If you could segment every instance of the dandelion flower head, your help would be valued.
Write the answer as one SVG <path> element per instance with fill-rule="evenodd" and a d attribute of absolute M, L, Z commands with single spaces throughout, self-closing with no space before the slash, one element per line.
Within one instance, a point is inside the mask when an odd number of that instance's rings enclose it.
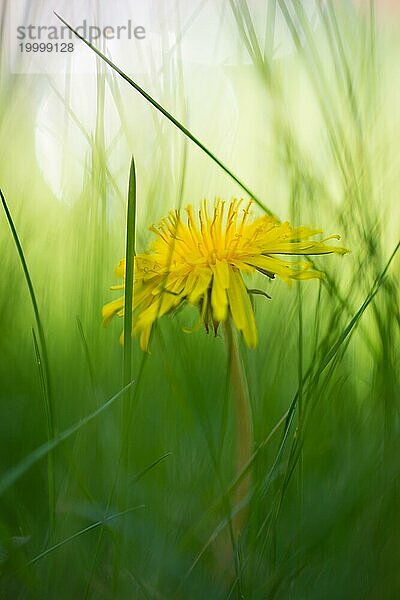
<path fill-rule="evenodd" d="M 314 239 L 322 231 L 305 227 L 293 227 L 287 222 L 281 222 L 272 216 L 264 215 L 253 218 L 252 201 L 244 205 L 242 200 L 235 199 L 228 204 L 218 199 L 210 211 L 206 200 L 196 213 L 191 205 L 185 209 L 185 216 L 178 210 L 172 211 L 156 226 L 149 227 L 155 236 L 147 252 L 137 255 L 134 260 L 133 320 L 132 335 L 139 333 L 141 349 L 147 350 L 152 328 L 156 320 L 184 304 L 197 306 L 206 329 L 217 331 L 219 324 L 230 318 L 241 333 L 247 345 L 253 348 L 257 343 L 257 331 L 253 307 L 250 296 L 251 292 L 246 285 L 247 274 L 261 273 L 271 279 L 278 277 L 287 282 L 323 277 L 323 273 L 313 267 L 310 261 L 290 258 L 296 256 L 343 254 L 349 251 L 344 248 L 326 243 L 330 239 L 340 239 L 337 235 L 318 241 Z M 115 315 L 124 316 L 124 296 L 103 306 L 103 322 L 107 325 Z M 125 280 L 125 260 L 121 260 L 115 273 Z M 123 283 L 111 289 L 125 289 Z"/>

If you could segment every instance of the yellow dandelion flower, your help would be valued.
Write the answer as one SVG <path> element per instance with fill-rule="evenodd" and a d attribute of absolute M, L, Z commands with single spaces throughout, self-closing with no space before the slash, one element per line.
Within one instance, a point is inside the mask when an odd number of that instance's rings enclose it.
<path fill-rule="evenodd" d="M 257 331 L 253 308 L 242 274 L 259 272 L 272 279 L 277 276 L 287 282 L 300 279 L 321 278 L 323 273 L 312 268 L 309 261 L 289 261 L 289 255 L 302 255 L 343 254 L 349 251 L 344 248 L 326 244 L 329 239 L 339 239 L 338 235 L 319 241 L 311 239 L 322 231 L 303 227 L 293 228 L 290 224 L 265 215 L 251 219 L 251 200 L 245 207 L 242 200 L 234 199 L 227 207 L 225 202 L 217 200 L 211 213 L 205 200 L 196 216 L 192 206 L 187 206 L 185 219 L 179 211 L 171 211 L 158 226 L 149 228 L 156 236 L 148 252 L 136 256 L 134 270 L 134 317 L 132 335 L 140 333 L 141 349 L 147 350 L 152 326 L 157 319 L 185 303 L 199 307 L 202 320 L 207 330 L 212 328 L 216 331 L 220 323 L 231 317 L 237 329 L 242 332 L 246 344 L 251 348 L 257 345 Z M 104 324 L 108 324 L 115 315 L 124 316 L 124 296 L 105 305 L 102 311 Z M 116 272 L 119 277 L 125 279 L 125 261 L 121 260 Z M 123 284 L 111 289 L 125 289 Z"/>

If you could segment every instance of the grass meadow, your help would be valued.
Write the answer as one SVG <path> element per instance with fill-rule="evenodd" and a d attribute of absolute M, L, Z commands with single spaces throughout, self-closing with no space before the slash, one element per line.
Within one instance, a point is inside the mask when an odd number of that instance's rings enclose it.
<path fill-rule="evenodd" d="M 185 55 L 201 6 L 186 29 L 179 20 L 178 9 L 169 16 L 180 34 L 171 50 L 169 39 L 161 39 L 162 65 L 132 79 L 166 110 L 164 115 L 98 56 L 89 75 L 71 73 L 54 77 L 11 73 L 7 67 L 7 49 L 2 47 L 0 79 L 0 186 L 4 195 L 0 221 L 0 597 L 6 599 L 82 598 L 195 599 L 394 599 L 400 597 L 400 588 L 399 241 L 400 32 L 398 22 L 371 0 L 358 8 L 350 2 L 321 3 L 316 24 L 311 23 L 300 3 L 268 0 L 263 17 L 245 0 L 230 0 L 219 13 L 216 39 L 201 38 L 212 49 L 226 35 L 234 43 L 238 59 L 227 64 L 185 62 Z M 326 279 L 287 283 L 255 276 L 252 282 L 272 297 L 253 297 L 260 342 L 251 350 L 239 339 L 239 351 L 249 390 L 254 435 L 249 490 L 243 501 L 246 517 L 238 535 L 235 531 L 235 419 L 224 332 L 215 336 L 196 326 L 199 314 L 191 305 L 158 320 L 147 354 L 133 338 L 129 364 L 119 340 L 124 320 L 116 319 L 104 329 L 100 309 L 116 295 L 109 288 L 119 282 L 113 270 L 125 254 L 131 156 L 136 166 L 134 233 L 137 251 L 143 252 L 152 236 L 147 228 L 175 208 L 200 205 L 202 198 L 255 197 L 281 219 L 322 229 L 326 236 L 339 233 L 350 254 L 315 258 L 315 264 L 326 272 Z M 287 51 L 275 51 L 277 13 L 286 32 Z"/>

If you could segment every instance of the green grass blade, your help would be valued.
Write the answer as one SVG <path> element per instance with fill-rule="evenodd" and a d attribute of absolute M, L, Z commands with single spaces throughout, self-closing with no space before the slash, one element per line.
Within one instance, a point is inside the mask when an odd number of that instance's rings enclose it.
<path fill-rule="evenodd" d="M 47 348 L 45 336 L 35 292 L 32 280 L 21 243 L 7 203 L 4 194 L 0 188 L 0 195 L 3 208 L 8 222 L 23 271 L 29 294 L 35 318 L 38 335 L 38 340 L 33 332 L 36 357 L 39 370 L 46 421 L 48 442 L 55 436 L 55 430 L 50 378 L 50 373 Z M 55 519 L 55 482 L 53 458 L 50 451 L 48 459 L 48 479 L 49 525 L 50 535 L 52 535 Z"/>
<path fill-rule="evenodd" d="M 132 381 L 94 411 L 80 420 L 76 423 L 57 435 L 51 440 L 38 447 L 15 466 L 10 469 L 0 480 L 0 496 L 8 489 L 36 463 L 59 445 L 81 429 L 83 427 L 95 419 L 114 404 L 115 401 L 119 398 L 133 385 L 134 381 Z"/>
<path fill-rule="evenodd" d="M 67 27 L 90 48 L 140 94 L 154 107 L 159 111 L 206 154 L 249 195 L 262 210 L 268 215 L 272 215 L 271 211 L 244 182 L 239 179 L 227 166 L 181 123 L 142 88 L 99 50 L 81 35 L 58 14 L 55 11 L 54 13 L 66 27 Z"/>
<path fill-rule="evenodd" d="M 0 195 L 2 204 L 12 235 L 23 271 L 32 305 L 34 313 L 38 334 L 38 338 L 43 364 L 43 370 L 45 389 L 45 408 L 47 420 L 47 424 L 49 437 L 53 437 L 55 429 L 54 424 L 53 409 L 51 401 L 50 379 L 47 347 L 42 323 L 33 284 L 23 250 L 22 246 L 7 203 L 4 194 L 0 188 Z"/>
<path fill-rule="evenodd" d="M 131 380 L 132 368 L 132 343 L 131 339 L 132 323 L 133 295 L 134 273 L 134 259 L 136 252 L 135 243 L 136 221 L 137 204 L 136 199 L 136 175 L 134 158 L 132 157 L 130 169 L 128 195 L 126 229 L 126 269 L 124 301 L 124 341 L 123 364 L 123 385 L 125 385 Z"/>
<path fill-rule="evenodd" d="M 27 566 L 33 565 L 37 562 L 71 541 L 90 531 L 108 523 L 113 520 L 120 517 L 130 513 L 140 508 L 144 508 L 146 505 L 139 505 L 119 512 L 94 523 L 79 531 L 64 539 L 37 555 L 28 562 Z"/>

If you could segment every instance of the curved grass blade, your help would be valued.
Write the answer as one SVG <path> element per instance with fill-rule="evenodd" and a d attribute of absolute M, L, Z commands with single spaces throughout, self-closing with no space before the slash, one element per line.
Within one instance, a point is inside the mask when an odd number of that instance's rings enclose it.
<path fill-rule="evenodd" d="M 88 423 L 92 421 L 106 410 L 132 386 L 135 381 L 131 381 L 128 385 L 124 387 L 97 409 L 88 415 L 79 420 L 79 421 L 37 448 L 14 467 L 9 470 L 0 480 L 0 495 L 2 494 L 33 466 L 37 462 L 49 453 L 61 443 L 66 440 Z"/>
<path fill-rule="evenodd" d="M 140 508 L 144 508 L 146 505 L 137 505 L 139 506 L 132 507 L 125 510 L 109 516 L 101 520 L 96 522 L 77 532 L 48 548 L 30 560 L 26 565 L 29 566 L 34 564 L 54 551 L 58 549 L 73 540 L 88 532 L 113 520 L 119 517 L 123 516 Z"/>
<path fill-rule="evenodd" d="M 54 437 L 54 424 L 53 409 L 51 401 L 51 396 L 47 346 L 34 288 L 20 240 L 4 195 L 0 188 L 0 195 L 2 204 L 13 238 L 21 264 L 26 282 L 34 313 L 38 334 L 39 345 L 42 358 L 44 380 L 45 386 L 45 399 L 46 403 L 45 407 L 46 411 L 49 437 Z"/>
<path fill-rule="evenodd" d="M 55 11 L 54 13 L 61 22 L 90 48 L 140 94 L 154 107 L 160 112 L 206 154 L 249 195 L 260 208 L 268 215 L 273 216 L 271 210 L 248 188 L 246 184 L 237 177 L 227 166 L 182 124 L 170 113 L 142 88 L 99 50 L 81 35 L 58 14 Z"/>
<path fill-rule="evenodd" d="M 51 391 L 50 374 L 47 347 L 44 332 L 33 284 L 20 240 L 4 195 L 0 188 L 0 195 L 2 204 L 12 235 L 23 271 L 29 294 L 35 318 L 38 335 L 38 340 L 34 334 L 34 342 L 43 396 L 44 407 L 46 418 L 47 433 L 48 441 L 54 438 L 55 432 L 53 409 Z M 48 492 L 50 532 L 52 532 L 55 519 L 55 483 L 53 459 L 49 453 L 48 464 Z"/>

